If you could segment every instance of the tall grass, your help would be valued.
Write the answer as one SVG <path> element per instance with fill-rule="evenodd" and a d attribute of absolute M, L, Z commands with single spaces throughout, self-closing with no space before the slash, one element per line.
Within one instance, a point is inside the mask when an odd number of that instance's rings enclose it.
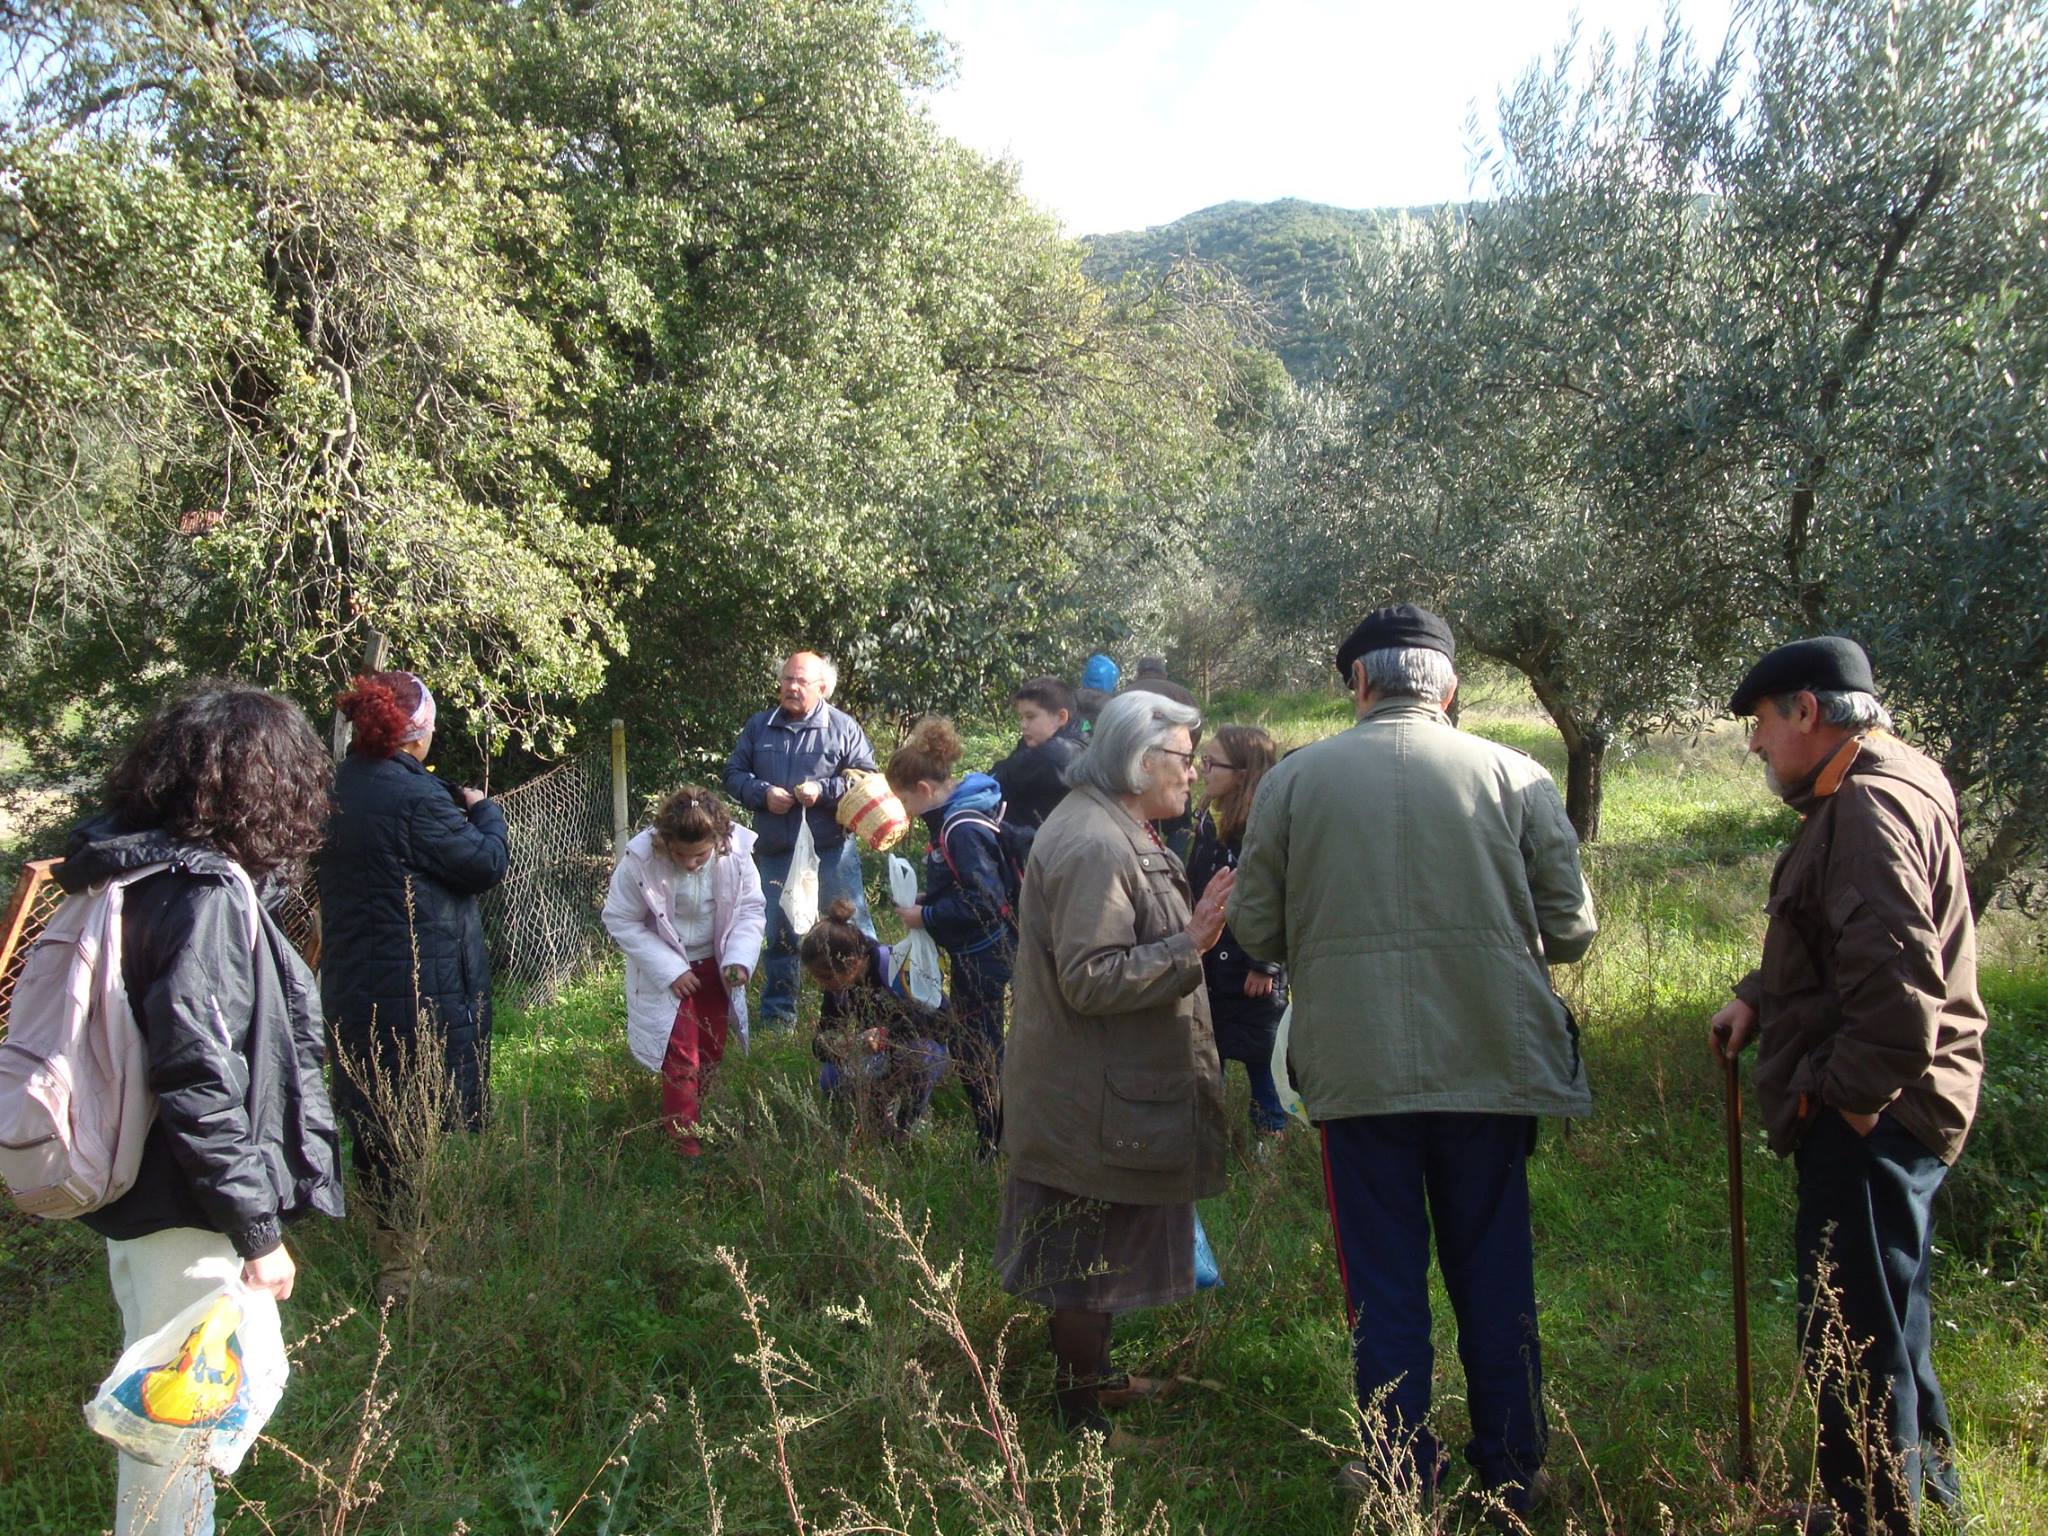
<path fill-rule="evenodd" d="M 552 1007 L 503 1015 L 494 1058 L 495 1114 L 486 1132 L 439 1145 L 420 1209 L 430 1282 L 383 1318 L 372 1307 L 368 1216 L 294 1231 L 302 1278 L 289 1315 L 326 1326 L 304 1344 L 271 1434 L 221 1501 L 227 1531 L 600 1533 L 1207 1533 L 1483 1530 L 1486 1509 L 1469 1488 L 1434 1507 L 1349 1505 L 1330 1477 L 1361 1444 L 1314 1139 L 1297 1126 L 1270 1159 L 1253 1155 L 1241 1075 L 1230 1079 L 1234 1147 L 1228 1193 L 1202 1209 L 1226 1278 L 1221 1290 L 1120 1324 L 1118 1358 L 1197 1383 L 1170 1406 L 1133 1411 L 1131 1427 L 1164 1448 L 1120 1459 L 1057 1433 L 1041 1318 L 996 1289 L 989 1265 L 998 1201 L 996 1175 L 972 1162 L 973 1127 L 957 1088 L 941 1089 L 933 1134 L 895 1150 L 848 1137 L 820 1108 L 803 1040 L 772 1036 L 731 1057 L 709 1096 L 706 1158 L 684 1167 L 663 1142 L 654 1080 L 627 1057 L 617 976 L 598 976 Z M 1648 743 L 1611 764 L 1606 843 L 1587 854 L 1605 931 L 1587 964 L 1559 976 L 1580 1011 L 1597 1109 L 1584 1123 L 1547 1127 L 1531 1175 L 1559 1501 L 1537 1532 L 1758 1532 L 1810 1469 L 1812 1420 L 1795 1376 L 1789 1173 L 1752 1138 L 1746 1164 L 1761 1457 L 1758 1485 L 1737 1480 L 1719 1073 L 1705 1050 L 1705 1020 L 1756 952 L 1771 851 L 1787 824 L 1726 735 Z M 2023 963 L 1990 968 L 1992 1077 L 1976 1139 L 1951 1181 L 1935 1284 L 1939 1363 L 1957 1421 L 1967 1490 L 1991 1531 L 2048 1531 L 2048 1190 L 2048 977 Z M 96 1531 L 111 1505 L 112 1463 L 76 1411 L 118 1348 L 118 1326 L 102 1281 L 88 1278 L 37 1300 L 0 1347 L 0 1531 Z M 1266 717 L 1291 741 L 1344 725 L 1341 700 L 1229 700 L 1213 719 Z M 1467 1435 L 1447 1307 L 1438 1291 L 1437 1432 L 1455 1449 Z M 1465 724 L 1556 758 L 1523 700 L 1486 695 Z"/>

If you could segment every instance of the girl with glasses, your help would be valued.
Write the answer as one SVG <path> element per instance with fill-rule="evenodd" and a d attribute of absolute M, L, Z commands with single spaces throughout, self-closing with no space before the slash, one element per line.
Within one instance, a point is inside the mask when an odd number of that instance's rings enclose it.
<path fill-rule="evenodd" d="M 1249 958 L 1227 926 L 1218 943 L 1202 957 L 1219 1058 L 1243 1064 L 1251 1089 L 1250 1119 L 1255 1136 L 1278 1136 L 1287 1122 L 1269 1066 L 1279 1022 L 1287 1001 L 1284 969 Z M 1278 759 L 1275 743 L 1266 732 L 1254 726 L 1224 726 L 1201 748 L 1197 764 L 1203 779 L 1206 805 L 1197 822 L 1187 859 L 1190 887 L 1197 900 L 1220 870 L 1236 868 L 1243 835 L 1260 780 Z"/>

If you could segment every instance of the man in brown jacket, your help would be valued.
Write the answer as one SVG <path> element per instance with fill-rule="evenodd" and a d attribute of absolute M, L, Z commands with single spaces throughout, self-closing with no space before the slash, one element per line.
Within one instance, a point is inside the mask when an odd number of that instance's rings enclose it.
<path fill-rule="evenodd" d="M 1975 940 L 1953 794 L 1937 765 L 1890 734 L 1865 654 L 1852 640 L 1825 636 L 1780 647 L 1758 662 L 1732 697 L 1732 712 L 1756 717 L 1748 748 L 1765 760 L 1767 782 L 1803 819 L 1772 874 L 1763 960 L 1711 1023 L 1712 1048 L 1727 1061 L 1757 1038 L 1756 1092 L 1773 1150 L 1797 1160 L 1796 1246 L 1803 1364 L 1819 1395 L 1818 1475 L 1828 1503 L 1793 1507 L 1804 1531 L 1903 1536 L 1915 1528 L 1920 1491 L 1951 1510 L 1959 1500 L 1948 1416 L 1929 1356 L 1932 1199 L 1971 1127 L 1982 1073 L 1985 1015 L 1976 986 Z"/>

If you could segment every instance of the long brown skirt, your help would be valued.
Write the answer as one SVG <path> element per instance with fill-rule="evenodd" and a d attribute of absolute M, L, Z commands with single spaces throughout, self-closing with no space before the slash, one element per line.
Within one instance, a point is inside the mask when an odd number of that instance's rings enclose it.
<path fill-rule="evenodd" d="M 1121 1204 L 1076 1195 L 1013 1175 L 1006 1184 L 994 1256 L 999 1282 L 1008 1293 L 1051 1309 L 1119 1313 L 1177 1302 L 1196 1293 L 1193 1260 L 1194 1204 L 1150 1205 Z"/>

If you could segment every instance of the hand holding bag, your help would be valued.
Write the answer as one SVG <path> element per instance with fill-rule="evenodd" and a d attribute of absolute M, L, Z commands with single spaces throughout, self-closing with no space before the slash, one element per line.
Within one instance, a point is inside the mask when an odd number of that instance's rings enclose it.
<path fill-rule="evenodd" d="M 897 973 L 904 991 L 916 1001 L 931 1009 L 943 1006 L 943 982 L 937 946 L 926 931 L 919 929 L 913 931 L 895 948 Z M 888 873 L 892 898 L 899 907 L 913 905 L 918 897 L 916 870 L 904 858 L 891 854 L 888 859 Z"/>

